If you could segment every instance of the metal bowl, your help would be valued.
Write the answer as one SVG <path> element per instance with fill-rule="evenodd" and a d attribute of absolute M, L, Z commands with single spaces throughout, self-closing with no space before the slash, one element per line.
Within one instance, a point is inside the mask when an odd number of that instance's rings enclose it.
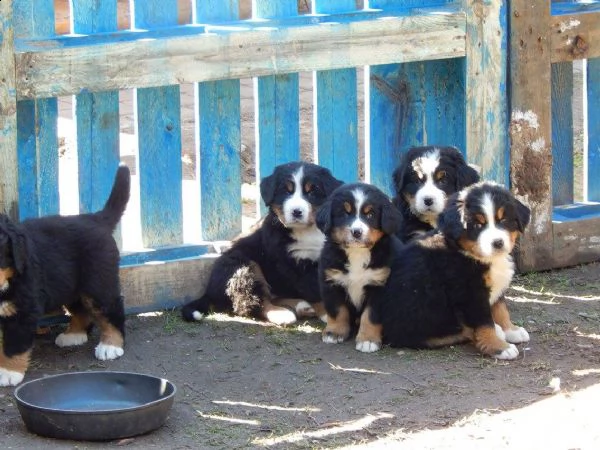
<path fill-rule="evenodd" d="M 65 439 L 84 440 L 107 440 L 118 439 L 146 433 L 159 427 L 164 423 L 172 406 L 176 390 L 175 386 L 167 380 L 148 375 L 122 372 L 100 372 L 79 372 L 56 375 L 29 381 L 17 387 L 14 393 L 20 413 L 28 430 L 42 436 Z"/>

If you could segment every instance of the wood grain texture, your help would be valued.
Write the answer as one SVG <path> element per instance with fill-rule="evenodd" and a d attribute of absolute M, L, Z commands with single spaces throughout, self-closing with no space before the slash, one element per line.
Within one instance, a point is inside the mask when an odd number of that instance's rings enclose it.
<path fill-rule="evenodd" d="M 564 14 L 552 16 L 550 24 L 550 34 L 552 57 L 552 62 L 559 62 L 572 61 L 578 59 L 591 59 L 600 57 L 600 4 L 593 4 L 588 6 L 597 8 L 594 12 L 583 12 L 576 14 Z M 573 4 L 571 9 L 575 9 L 581 6 Z M 569 5 L 562 5 L 566 7 Z"/>
<path fill-rule="evenodd" d="M 287 73 L 308 70 L 324 70 L 355 67 L 364 65 L 458 57 L 465 56 L 465 14 L 451 9 L 445 14 L 424 13 L 416 16 L 388 14 L 390 19 L 380 20 L 384 13 L 369 14 L 367 19 L 349 23 L 348 18 L 334 15 L 326 16 L 315 23 L 302 19 L 304 24 L 285 27 L 286 21 L 281 19 L 277 27 L 269 27 L 269 20 L 259 24 L 216 27 L 201 27 L 188 27 L 133 33 L 126 31 L 103 36 L 65 37 L 39 41 L 18 41 L 17 56 L 17 98 L 26 98 L 76 94 L 86 91 L 122 89 Z"/>
<path fill-rule="evenodd" d="M 553 225 L 554 243 L 554 250 L 553 267 L 558 268 L 589 262 L 600 260 L 600 216 L 597 212 L 595 217 L 580 217 L 576 220 L 566 221 L 555 221 Z"/>
<path fill-rule="evenodd" d="M 587 129 L 588 143 L 587 176 L 587 200 L 591 201 L 600 202 L 600 58 L 587 60 L 587 93 L 588 115 Z"/>
<path fill-rule="evenodd" d="M 18 218 L 18 179 L 17 142 L 17 103 L 16 96 L 14 54 L 14 28 L 11 20 L 13 13 L 13 0 L 5 0 L 0 3 L 0 79 L 0 85 L 0 170 L 3 174 L 0 178 L 0 212 L 7 214 L 14 220 Z"/>
<path fill-rule="evenodd" d="M 531 0 L 515 0 L 510 3 L 510 27 L 511 31 L 510 48 L 511 59 L 510 70 L 511 115 L 509 127 L 510 145 L 511 188 L 515 195 L 531 208 L 531 221 L 520 241 L 520 250 L 517 256 L 519 270 L 529 270 L 551 268 L 553 263 L 552 208 L 551 190 L 552 186 L 551 115 L 550 45 L 548 41 L 550 13 L 550 3 Z"/>
<path fill-rule="evenodd" d="M 573 150 L 573 64 L 569 62 L 552 64 L 551 80 L 552 86 L 551 90 L 552 132 L 552 192 L 553 206 L 573 203 L 574 199 Z"/>

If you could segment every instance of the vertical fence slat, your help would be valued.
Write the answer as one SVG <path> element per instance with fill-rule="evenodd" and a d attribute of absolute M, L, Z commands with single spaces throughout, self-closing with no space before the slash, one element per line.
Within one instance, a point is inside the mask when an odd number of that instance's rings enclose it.
<path fill-rule="evenodd" d="M 392 192 L 390 172 L 399 162 L 399 155 L 409 147 L 414 145 L 433 144 L 456 145 L 464 151 L 465 143 L 464 84 L 464 67 L 462 61 L 457 59 L 425 62 L 371 66 L 368 71 L 368 77 L 365 81 L 367 91 L 366 98 L 368 102 L 366 121 L 367 138 L 365 152 L 365 165 L 366 179 L 388 193 Z M 419 0 L 370 0 L 369 7 L 380 9 L 423 6 Z M 430 2 L 427 6 L 444 5 L 449 1 L 440 0 L 435 2 Z"/>
<path fill-rule="evenodd" d="M 58 148 L 57 129 L 58 107 L 56 98 L 51 98 L 17 102 L 17 144 L 19 199 L 19 219 L 59 213 L 58 167 Z M 54 5 L 52 1 L 36 0 L 20 0 L 13 3 L 13 15 L 16 38 L 40 38 L 54 35 Z"/>
<path fill-rule="evenodd" d="M 119 100 L 117 91 L 110 92 L 86 93 L 75 96 L 74 109 L 77 139 L 79 183 L 79 209 L 82 213 L 101 209 L 109 195 L 116 169 L 119 163 Z M 70 0 L 73 28 L 74 33 L 87 34 L 117 30 L 117 0 L 112 0 L 99 2 L 95 0 Z"/>
<path fill-rule="evenodd" d="M 197 124 L 199 137 L 201 228 L 202 238 L 206 240 L 230 239 L 241 230 L 241 166 L 240 151 L 241 145 L 240 126 L 240 80 L 225 80 L 222 81 L 198 83 L 199 120 Z M 195 22 L 236 20 L 239 15 L 238 1 L 212 1 L 196 2 Z"/>
<path fill-rule="evenodd" d="M 17 172 L 18 168 L 17 153 L 17 108 L 15 83 L 14 48 L 13 0 L 0 1 L 0 17 L 4 18 L 0 22 L 0 78 L 3 82 L 0 85 L 0 128 L 0 168 L 2 175 L 0 182 L 0 212 L 10 215 L 12 219 L 18 219 L 18 181 Z"/>
<path fill-rule="evenodd" d="M 168 87 L 136 89 L 135 116 L 139 147 L 140 195 L 142 238 L 144 246 L 155 247 L 180 243 L 183 237 L 181 138 L 180 115 L 180 86 L 166 86 Z M 134 13 L 134 27 L 140 28 L 178 25 L 177 0 L 138 0 L 133 3 Z"/>
<path fill-rule="evenodd" d="M 337 178 L 350 182 L 358 180 L 358 124 L 356 83 L 357 83 L 356 69 L 340 69 L 335 70 L 315 72 L 314 94 L 315 102 L 314 108 L 316 128 L 315 148 L 319 164 L 329 168 Z M 322 0 L 314 2 L 313 12 L 318 14 L 337 13 L 356 10 L 356 0 L 340 0 L 336 1 Z"/>
<path fill-rule="evenodd" d="M 574 198 L 573 179 L 573 64 L 569 62 L 552 64 L 551 73 L 551 116 L 552 122 L 551 126 L 552 132 L 552 193 L 553 205 L 562 205 L 572 203 Z"/>
<path fill-rule="evenodd" d="M 587 92 L 588 114 L 587 130 L 588 142 L 587 175 L 587 200 L 592 201 L 600 202 L 600 97 L 600 58 L 587 60 Z"/>
<path fill-rule="evenodd" d="M 483 177 L 508 186 L 509 176 L 508 168 L 509 160 L 507 156 L 508 148 L 508 139 L 505 131 L 507 127 L 507 91 L 506 87 L 507 67 L 507 46 L 508 32 L 506 10 L 507 1 L 487 0 L 476 2 L 468 0 L 462 2 L 467 16 L 467 33 L 465 67 L 466 121 L 466 134 L 465 151 L 468 161 L 481 167 Z"/>
<path fill-rule="evenodd" d="M 269 175 L 276 165 L 300 158 L 299 143 L 299 77 L 297 73 L 291 73 L 282 75 L 258 77 L 255 82 L 256 122 L 256 142 L 258 158 L 258 179 Z M 297 0 L 281 0 L 276 2 L 268 0 L 254 0 L 253 5 L 253 18 L 277 18 L 297 15 Z"/>

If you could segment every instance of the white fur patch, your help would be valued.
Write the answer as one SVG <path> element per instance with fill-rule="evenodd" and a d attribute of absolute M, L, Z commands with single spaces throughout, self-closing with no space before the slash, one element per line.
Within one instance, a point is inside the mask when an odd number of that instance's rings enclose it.
<path fill-rule="evenodd" d="M 4 301 L 0 302 L 0 317 L 10 317 L 16 314 L 17 310 L 13 302 L 9 301 Z"/>
<path fill-rule="evenodd" d="M 381 347 L 380 343 L 368 341 L 357 341 L 356 344 L 356 350 L 367 353 L 370 353 L 378 351 Z"/>
<path fill-rule="evenodd" d="M 0 286 L 0 293 L 3 292 L 7 291 L 9 289 L 10 285 L 8 280 L 4 280 L 6 281 Z"/>
<path fill-rule="evenodd" d="M 510 360 L 514 359 L 518 356 L 519 352 L 516 346 L 512 344 L 509 344 L 509 347 L 501 352 L 501 353 L 494 355 L 497 359 L 506 360 Z"/>
<path fill-rule="evenodd" d="M 507 254 L 505 255 L 500 255 L 491 259 L 489 272 L 491 281 L 490 292 L 490 305 L 493 305 L 508 288 L 512 280 L 514 273 L 514 263 L 511 255 Z"/>
<path fill-rule="evenodd" d="M 294 181 L 294 192 L 292 196 L 283 202 L 282 208 L 286 227 L 291 228 L 306 226 L 310 220 L 310 213 L 313 206 L 304 198 L 303 183 L 302 183 L 304 176 L 304 168 L 300 167 L 292 176 Z M 298 215 L 294 215 L 295 210 Z"/>
<path fill-rule="evenodd" d="M 55 340 L 55 344 L 59 347 L 65 347 L 82 345 L 88 341 L 88 337 L 87 333 L 62 333 L 57 336 Z"/>
<path fill-rule="evenodd" d="M 277 309 L 271 310 L 265 313 L 267 320 L 272 323 L 279 325 L 287 325 L 295 323 L 298 320 L 295 313 L 285 308 L 280 308 L 282 309 Z"/>
<path fill-rule="evenodd" d="M 288 252 L 296 261 L 303 259 L 308 259 L 314 261 L 318 260 L 325 241 L 325 236 L 315 225 L 304 228 L 296 228 L 292 229 L 291 237 L 296 240 L 287 246 Z"/>
<path fill-rule="evenodd" d="M 18 384 L 22 381 L 24 377 L 24 373 L 8 370 L 0 367 L 0 386 L 4 387 L 7 386 L 14 386 Z"/>
<path fill-rule="evenodd" d="M 367 268 L 370 262 L 371 256 L 370 249 L 364 248 L 349 248 L 345 250 L 349 262 L 345 266 L 347 273 L 337 270 L 326 270 L 327 279 L 345 288 L 351 301 L 357 309 L 361 309 L 364 297 L 364 286 L 369 285 L 381 286 L 386 282 L 390 272 L 389 267 L 384 267 L 376 269 L 371 269 Z"/>
<path fill-rule="evenodd" d="M 112 360 L 118 358 L 124 354 L 123 348 L 112 345 L 109 345 L 101 343 L 96 346 L 95 351 L 95 355 L 97 359 L 102 360 Z"/>
<path fill-rule="evenodd" d="M 303 301 L 298 302 L 295 308 L 297 315 L 301 316 L 305 316 L 314 315 L 315 311 L 311 304 L 306 301 L 302 300 Z"/>
<path fill-rule="evenodd" d="M 204 314 L 198 311 L 194 311 L 192 314 L 193 319 L 196 321 L 201 321 L 205 316 Z"/>
<path fill-rule="evenodd" d="M 335 344 L 344 342 L 344 338 L 345 337 L 336 335 L 328 334 L 323 334 L 322 337 L 322 341 L 325 343 L 331 344 Z"/>
<path fill-rule="evenodd" d="M 484 212 L 487 222 L 484 229 L 480 233 L 477 240 L 481 255 L 485 258 L 490 258 L 497 254 L 508 254 L 512 249 L 512 245 L 508 231 L 505 230 L 496 226 L 496 208 L 492 199 L 488 193 L 485 193 L 482 198 L 481 202 L 481 206 Z M 494 248 L 494 242 L 502 241 L 502 248 L 498 249 Z"/>
<path fill-rule="evenodd" d="M 505 336 L 506 336 L 505 340 L 510 343 L 517 344 L 522 343 L 529 342 L 530 337 L 527 331 L 522 327 L 517 328 L 508 330 L 505 330 Z"/>
<path fill-rule="evenodd" d="M 496 336 L 500 339 L 504 341 L 506 340 L 504 330 L 497 324 L 495 324 L 495 328 Z"/>
<path fill-rule="evenodd" d="M 438 149 L 434 149 L 413 161 L 412 166 L 413 170 L 418 174 L 421 179 L 425 178 L 425 182 L 416 193 L 412 212 L 433 226 L 437 225 L 437 217 L 444 208 L 446 203 L 446 194 L 435 185 L 435 172 L 439 164 L 440 153 Z M 432 204 L 426 205 L 425 199 Z"/>

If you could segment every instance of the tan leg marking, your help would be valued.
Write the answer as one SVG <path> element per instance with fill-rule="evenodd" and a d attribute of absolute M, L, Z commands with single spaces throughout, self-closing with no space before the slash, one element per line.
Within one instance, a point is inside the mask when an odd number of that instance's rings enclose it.
<path fill-rule="evenodd" d="M 88 297 L 82 297 L 82 303 L 91 315 L 93 320 L 100 330 L 100 344 L 111 345 L 117 347 L 122 348 L 124 344 L 124 338 L 121 332 L 110 323 L 98 309 L 94 308 L 92 299 Z"/>
<path fill-rule="evenodd" d="M 333 317 L 329 315 L 327 317 L 327 324 L 323 332 L 323 337 L 324 341 L 331 342 L 335 341 L 340 342 L 347 339 L 350 333 L 351 328 L 350 325 L 350 314 L 347 307 L 345 305 L 341 305 L 338 312 L 337 316 Z"/>
<path fill-rule="evenodd" d="M 510 319 L 510 315 L 506 304 L 503 299 L 500 299 L 494 303 L 491 308 L 492 317 L 495 323 L 499 325 L 504 331 L 518 328 L 512 323 Z"/>
<path fill-rule="evenodd" d="M 376 343 L 381 344 L 382 338 L 382 324 L 374 324 L 370 319 L 370 307 L 366 307 L 360 318 L 360 323 L 358 332 L 356 338 L 356 342 L 361 342 L 368 341 Z"/>
<path fill-rule="evenodd" d="M 497 335 L 494 326 L 483 326 L 474 330 L 474 344 L 478 350 L 485 354 L 493 356 L 509 348 L 510 346 L 507 342 L 500 339 Z"/>
<path fill-rule="evenodd" d="M 474 336 L 473 331 L 471 328 L 464 327 L 462 331 L 456 334 L 442 337 L 435 338 L 431 338 L 426 341 L 426 345 L 431 348 L 434 348 L 461 344 L 472 341 Z"/>
<path fill-rule="evenodd" d="M 4 369 L 24 374 L 26 371 L 29 365 L 31 354 L 31 349 L 25 352 L 8 358 L 0 348 L 0 367 Z"/>

